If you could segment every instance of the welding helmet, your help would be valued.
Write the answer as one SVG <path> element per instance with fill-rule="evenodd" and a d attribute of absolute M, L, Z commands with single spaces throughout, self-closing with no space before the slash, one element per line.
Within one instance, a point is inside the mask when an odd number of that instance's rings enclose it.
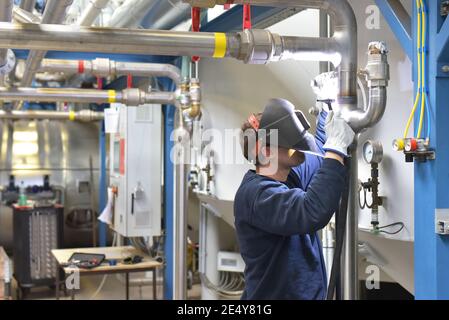
<path fill-rule="evenodd" d="M 265 130 L 267 138 L 274 132 L 277 132 L 277 143 L 275 139 L 270 139 L 269 145 L 281 147 L 288 149 L 292 149 L 304 152 L 310 152 L 317 153 L 319 152 L 315 142 L 315 138 L 308 132 L 310 125 L 302 112 L 295 109 L 294 105 L 290 102 L 284 99 L 271 99 L 267 104 L 264 110 L 260 121 L 258 130 Z M 263 135 L 259 138 L 263 139 Z"/>

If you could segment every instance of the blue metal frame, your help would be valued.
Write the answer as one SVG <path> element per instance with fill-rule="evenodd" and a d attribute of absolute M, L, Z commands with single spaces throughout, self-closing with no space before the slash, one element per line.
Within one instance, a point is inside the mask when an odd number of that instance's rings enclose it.
<path fill-rule="evenodd" d="M 242 30 L 243 16 L 243 5 L 235 6 L 224 13 L 203 26 L 199 29 L 203 32 L 223 32 L 240 31 Z M 255 25 L 264 21 L 272 16 L 277 14 L 285 10 L 285 8 L 277 8 L 261 6 L 252 6 L 251 9 L 252 22 L 254 26 Z"/>
<path fill-rule="evenodd" d="M 420 164 L 415 164 L 415 240 L 414 244 L 415 268 L 415 299 L 449 299 L 449 237 L 437 235 L 435 231 L 435 209 L 449 209 L 449 196 L 448 192 L 449 174 L 449 125 L 449 108 L 446 107 L 449 100 L 449 75 L 441 72 L 441 65 L 449 62 L 449 53 L 447 49 L 449 45 L 449 19 L 443 20 L 440 14 L 441 0 L 427 0 L 427 4 L 429 8 L 429 38 L 428 42 L 429 62 L 428 78 L 429 96 L 432 108 L 432 126 L 431 143 L 436 152 L 436 160 Z M 416 15 L 416 5 L 413 11 Z M 416 39 L 416 31 L 413 38 Z"/>
<path fill-rule="evenodd" d="M 407 55 L 412 61 L 413 55 L 412 30 L 410 30 L 411 24 L 411 17 L 402 17 L 397 13 L 392 5 L 392 1 L 399 1 L 397 0 L 375 0 L 376 3 L 390 27 L 393 32 Z"/>
<path fill-rule="evenodd" d="M 107 202 L 107 175 L 106 152 L 106 140 L 105 125 L 103 120 L 101 126 L 99 133 L 99 150 L 100 158 L 99 156 L 100 164 L 99 191 L 98 195 L 99 197 L 99 212 L 102 212 L 106 206 Z M 99 246 L 104 248 L 107 244 L 107 232 L 108 228 L 107 224 L 97 220 L 98 224 Z"/>

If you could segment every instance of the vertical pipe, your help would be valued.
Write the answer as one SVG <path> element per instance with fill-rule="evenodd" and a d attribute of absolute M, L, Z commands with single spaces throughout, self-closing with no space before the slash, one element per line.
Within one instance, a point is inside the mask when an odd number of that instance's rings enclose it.
<path fill-rule="evenodd" d="M 319 36 L 322 38 L 327 38 L 331 35 L 329 35 L 329 30 L 328 15 L 326 11 L 320 10 L 319 17 Z M 320 61 L 319 64 L 320 74 L 324 73 L 329 71 L 329 62 L 325 61 Z"/>
<path fill-rule="evenodd" d="M 12 20 L 13 0 L 0 0 L 0 22 L 11 22 Z M 4 66 L 7 62 L 7 59 L 8 49 L 1 49 L 0 52 L 0 67 Z"/>
<path fill-rule="evenodd" d="M 34 6 L 35 8 L 36 0 L 21 0 L 20 4 L 20 8 L 25 10 L 29 12 L 33 12 Z"/>
<path fill-rule="evenodd" d="M 343 265 L 341 278 L 343 285 L 343 298 L 346 300 L 357 300 L 359 297 L 358 262 L 358 197 L 358 160 L 357 153 L 358 137 L 357 135 L 351 148 L 350 171 L 350 182 L 348 208 L 345 235 L 345 241 L 343 255 Z"/>
<path fill-rule="evenodd" d="M 100 165 L 99 190 L 98 194 L 99 198 L 99 208 L 98 212 L 102 212 L 106 206 L 107 202 L 107 177 L 106 154 L 106 140 L 105 125 L 103 120 L 99 132 L 99 143 Z M 99 220 L 98 223 L 98 230 L 99 246 L 104 248 L 107 244 L 107 225 Z"/>
<path fill-rule="evenodd" d="M 179 107 L 176 113 L 176 127 L 174 136 L 175 140 L 175 147 L 174 151 L 175 169 L 174 179 L 175 183 L 174 198 L 174 211 L 175 215 L 174 220 L 174 300 L 185 300 L 187 297 L 187 210 L 188 188 L 187 182 L 189 145 L 189 132 L 185 129 L 182 110 Z"/>
<path fill-rule="evenodd" d="M 165 254 L 164 283 L 164 299 L 168 300 L 173 299 L 173 289 L 174 285 L 173 281 L 174 261 L 174 217 L 174 199 L 173 195 L 174 185 L 174 168 L 170 155 L 173 148 L 173 142 L 171 139 L 171 135 L 174 129 L 174 123 L 175 107 L 168 105 L 164 107 L 164 190 L 164 229 L 165 233 L 164 250 Z"/>

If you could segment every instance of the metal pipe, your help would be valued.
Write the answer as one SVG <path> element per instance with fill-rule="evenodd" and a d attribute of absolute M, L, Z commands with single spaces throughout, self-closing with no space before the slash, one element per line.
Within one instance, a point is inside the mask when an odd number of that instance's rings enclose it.
<path fill-rule="evenodd" d="M 91 61 L 87 60 L 80 61 L 68 60 L 44 59 L 42 62 L 38 72 L 62 72 L 71 74 L 80 72 L 90 74 L 97 76 L 115 76 L 130 75 L 144 77 L 156 76 L 157 77 L 167 77 L 174 81 L 174 82 L 178 87 L 181 82 L 181 71 L 175 66 L 168 64 L 137 63 L 125 62 L 118 62 L 107 59 L 96 59 Z M 80 70 L 80 65 L 82 65 L 82 70 Z"/>
<path fill-rule="evenodd" d="M 347 221 L 346 222 L 345 239 L 342 264 L 343 264 L 342 270 L 343 298 L 346 300 L 353 300 L 358 299 L 359 295 L 358 259 L 358 197 L 357 199 L 359 185 L 358 174 L 358 160 L 357 153 L 358 135 L 355 139 L 354 143 L 351 147 L 350 180 Z"/>
<path fill-rule="evenodd" d="M 10 111 L 0 110 L 0 119 L 21 120 L 25 119 L 36 120 L 46 119 L 53 120 L 68 120 L 75 121 L 88 122 L 99 121 L 104 119 L 104 114 L 101 112 L 97 112 L 90 110 L 84 110 L 73 112 L 46 111 L 34 111 L 29 110 L 25 111 L 13 110 Z"/>
<path fill-rule="evenodd" d="M 12 20 L 12 13 L 13 7 L 14 5 L 13 0 L 0 0 L 0 22 L 11 22 Z M 4 49 L 0 49 L 0 68 L 3 68 L 8 62 L 8 48 Z M 1 73 L 5 73 L 7 72 L 3 72 Z"/>
<path fill-rule="evenodd" d="M 131 106 L 138 106 L 146 103 L 165 104 L 177 104 L 177 94 L 174 92 L 145 92 L 139 89 L 126 89 L 122 91 L 108 90 L 84 89 L 77 89 L 35 88 L 8 88 L 0 87 L 0 100 L 13 101 L 21 101 L 25 100 L 47 102 L 63 102 L 86 103 L 111 103 L 116 102 Z"/>
<path fill-rule="evenodd" d="M 25 10 L 19 7 L 15 6 L 13 9 L 13 17 L 16 23 L 29 23 L 40 24 L 42 20 L 41 19 L 41 18 L 28 11 Z"/>
<path fill-rule="evenodd" d="M 27 11 L 32 13 L 35 7 L 36 1 L 37 0 L 21 0 L 20 4 L 20 8 Z"/>
<path fill-rule="evenodd" d="M 73 0 L 48 0 L 43 15 L 42 20 L 42 24 L 55 24 L 62 23 L 65 17 L 67 8 L 72 4 Z M 31 86 L 35 73 L 39 67 L 42 60 L 45 56 L 47 52 L 44 48 L 44 50 L 34 50 L 30 51 L 27 59 L 26 64 L 25 71 L 21 82 L 21 86 L 26 87 Z M 40 27 L 35 25 L 38 29 Z M 22 25 L 18 27 L 22 27 Z"/>
<path fill-rule="evenodd" d="M 123 3 L 119 8 L 117 8 L 108 23 L 108 27 L 117 27 L 122 28 L 133 27 L 137 27 L 143 19 L 154 6 L 157 2 L 153 0 L 128 0 Z"/>
<path fill-rule="evenodd" d="M 183 3 L 182 0 L 178 0 L 177 2 L 173 4 L 171 8 L 162 15 L 160 15 L 158 19 L 154 21 L 154 23 L 149 25 L 148 28 L 155 29 L 171 29 L 173 28 L 182 22 L 190 18 L 191 16 L 191 7 L 187 4 Z"/>
<path fill-rule="evenodd" d="M 0 23 L 0 48 L 6 48 L 40 50 L 50 50 L 76 52 L 100 52 L 104 53 L 145 54 L 176 56 L 189 56 L 214 57 L 216 34 L 212 33 L 179 32 L 160 30 L 136 30 L 105 28 L 94 28 L 74 26 L 43 24 L 39 25 L 27 24 L 17 25 L 9 23 Z"/>
<path fill-rule="evenodd" d="M 357 80 L 356 76 L 357 68 L 357 29 L 356 18 L 351 6 L 346 0 L 258 0 L 233 0 L 232 3 L 239 4 L 250 4 L 258 6 L 288 7 L 307 8 L 318 9 L 328 13 L 332 18 L 334 25 L 334 33 L 333 37 L 338 46 L 338 51 L 341 56 L 341 63 L 338 68 L 340 83 L 340 97 L 357 97 Z M 218 0 L 184 0 L 193 6 L 204 7 L 213 7 L 214 5 L 226 3 L 230 1 Z"/>
<path fill-rule="evenodd" d="M 111 0 L 90 0 L 88 5 L 87 6 L 81 14 L 79 18 L 76 22 L 77 25 L 82 26 L 91 26 L 95 21 L 110 1 Z"/>

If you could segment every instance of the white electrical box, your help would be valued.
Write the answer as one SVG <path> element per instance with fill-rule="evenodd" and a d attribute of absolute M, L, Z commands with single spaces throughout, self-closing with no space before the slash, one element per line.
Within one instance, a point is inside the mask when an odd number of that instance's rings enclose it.
<path fill-rule="evenodd" d="M 110 135 L 110 186 L 114 191 L 113 211 L 112 215 L 113 219 L 112 224 L 115 231 L 126 237 L 146 237 L 157 236 L 161 235 L 162 175 L 163 147 L 162 140 L 162 105 L 144 105 L 137 107 L 130 107 L 122 105 L 119 108 L 119 120 L 118 132 Z"/>
<path fill-rule="evenodd" d="M 240 254 L 239 253 L 231 252 L 220 251 L 218 253 L 217 270 L 219 271 L 234 272 L 243 273 L 245 268 L 245 264 Z"/>

